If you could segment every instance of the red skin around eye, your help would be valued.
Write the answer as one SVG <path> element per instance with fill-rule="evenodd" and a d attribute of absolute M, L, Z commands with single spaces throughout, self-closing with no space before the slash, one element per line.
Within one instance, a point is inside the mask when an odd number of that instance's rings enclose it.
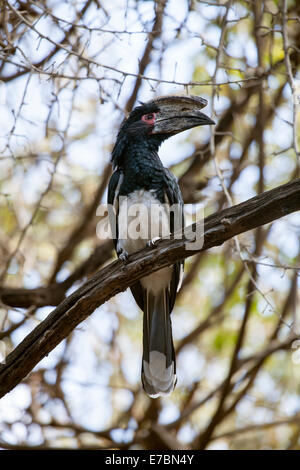
<path fill-rule="evenodd" d="M 155 122 L 155 113 L 148 113 L 150 114 L 143 115 L 141 119 L 144 122 L 150 125 L 153 125 Z M 149 119 L 146 118 L 150 116 L 151 114 L 152 118 L 151 119 L 147 118 Z"/>

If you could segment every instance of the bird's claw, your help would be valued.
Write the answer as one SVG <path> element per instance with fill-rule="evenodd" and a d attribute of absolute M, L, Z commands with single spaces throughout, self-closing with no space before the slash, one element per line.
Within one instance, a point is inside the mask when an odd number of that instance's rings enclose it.
<path fill-rule="evenodd" d="M 129 255 L 127 251 L 125 250 L 120 250 L 122 251 L 118 252 L 118 258 L 124 263 L 126 263 L 128 260 Z"/>
<path fill-rule="evenodd" d="M 160 239 L 160 237 L 155 237 L 153 238 L 147 242 L 146 246 L 149 247 L 155 247 L 155 246 L 158 242 Z"/>

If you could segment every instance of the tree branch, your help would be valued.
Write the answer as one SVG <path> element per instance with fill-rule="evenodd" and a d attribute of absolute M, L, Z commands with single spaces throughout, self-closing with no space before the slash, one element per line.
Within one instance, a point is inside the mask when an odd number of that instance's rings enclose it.
<path fill-rule="evenodd" d="M 191 244 L 192 236 L 202 230 L 202 223 L 190 225 L 185 231 L 185 238 L 174 235 L 171 239 L 161 239 L 154 248 L 146 248 L 130 256 L 126 266 L 120 261 L 115 261 L 97 273 L 81 287 L 67 298 L 15 348 L 7 358 L 5 364 L 0 365 L 0 396 L 4 395 L 14 388 L 33 368 L 44 357 L 72 332 L 76 326 L 88 317 L 95 309 L 115 295 L 133 284 L 142 277 L 180 260 L 212 247 L 220 245 L 234 236 L 268 223 L 300 209 L 300 178 L 266 192 L 242 203 L 207 217 L 204 222 L 204 242 L 202 247 L 195 250 L 186 246 L 187 239 Z"/>
<path fill-rule="evenodd" d="M 150 62 L 150 59 L 153 48 L 153 44 L 155 40 L 161 35 L 165 8 L 166 8 L 167 0 L 163 0 L 156 4 L 156 13 L 155 18 L 152 29 L 152 33 L 148 36 L 148 40 L 142 57 L 139 63 L 139 76 L 137 76 L 133 90 L 130 96 L 127 101 L 125 108 L 127 112 L 131 112 L 136 100 L 142 81 L 141 77 L 144 73 L 146 69 Z"/>
<path fill-rule="evenodd" d="M 113 244 L 111 240 L 106 240 L 95 248 L 92 254 L 69 275 L 64 281 L 51 283 L 45 286 L 41 286 L 31 289 L 0 286 L 0 301 L 7 306 L 18 308 L 28 308 L 33 306 L 38 308 L 45 306 L 57 306 L 65 299 L 67 290 L 77 281 L 93 273 L 104 264 L 109 261 L 113 254 Z"/>

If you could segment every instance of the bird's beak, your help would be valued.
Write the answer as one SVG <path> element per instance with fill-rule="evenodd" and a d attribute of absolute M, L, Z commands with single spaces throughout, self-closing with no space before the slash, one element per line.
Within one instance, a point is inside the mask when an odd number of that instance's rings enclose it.
<path fill-rule="evenodd" d="M 191 128 L 204 125 L 212 125 L 216 123 L 213 120 L 203 113 L 200 110 L 207 105 L 207 101 L 204 99 L 197 96 L 169 96 L 158 98 L 155 102 L 159 110 L 156 114 L 155 124 L 151 133 L 154 134 L 168 134 L 173 135 Z"/>

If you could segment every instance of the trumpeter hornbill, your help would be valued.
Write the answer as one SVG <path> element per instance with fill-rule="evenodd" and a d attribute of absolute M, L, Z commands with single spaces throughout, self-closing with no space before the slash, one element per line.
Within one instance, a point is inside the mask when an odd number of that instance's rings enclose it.
<path fill-rule="evenodd" d="M 215 124 L 212 120 L 200 111 L 208 103 L 205 99 L 195 96 L 164 96 L 156 99 L 135 108 L 121 125 L 112 154 L 112 163 L 115 169 L 109 183 L 108 194 L 108 203 L 113 209 L 113 218 L 111 222 L 115 245 L 118 256 L 125 262 L 129 254 L 155 242 L 156 238 L 166 235 L 174 230 L 174 218 L 168 209 L 177 203 L 177 216 L 183 221 L 183 204 L 180 189 L 176 179 L 168 169 L 164 168 L 158 154 L 159 145 L 166 139 L 180 132 L 198 126 Z M 183 268 L 183 263 L 176 263 L 144 277 L 131 287 L 134 298 L 144 313 L 143 326 L 143 344 L 142 381 L 145 392 L 153 398 L 170 393 L 174 389 L 176 382 L 176 368 L 170 315 L 173 308 Z M 139 235 L 132 235 L 128 229 L 134 211 L 130 213 L 130 208 L 141 206 L 147 210 L 135 211 L 135 226 L 140 228 Z M 152 217 L 148 217 L 154 204 L 161 210 Z"/>

